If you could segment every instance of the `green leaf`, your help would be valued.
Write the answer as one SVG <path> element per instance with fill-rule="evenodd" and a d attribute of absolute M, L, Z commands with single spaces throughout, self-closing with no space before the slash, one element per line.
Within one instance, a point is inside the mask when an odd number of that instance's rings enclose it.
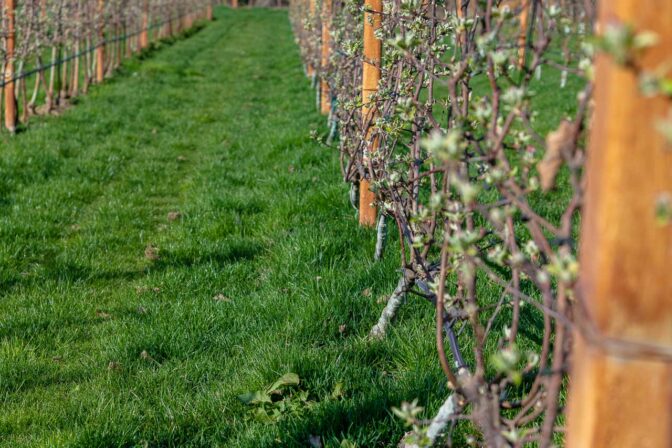
<path fill-rule="evenodd" d="M 662 93 L 670 97 L 672 97 L 672 78 L 665 78 L 667 79 L 662 79 L 660 82 L 660 89 Z"/>
<path fill-rule="evenodd" d="M 295 386 L 300 383 L 300 379 L 298 375 L 294 373 L 286 373 L 268 388 L 267 391 L 269 394 L 280 390 L 281 388 L 289 386 Z"/>
<path fill-rule="evenodd" d="M 254 420 L 264 423 L 274 423 L 279 418 L 269 416 L 265 409 L 261 407 L 258 408 L 257 407 L 253 413 L 253 416 Z"/>
<path fill-rule="evenodd" d="M 309 396 L 309 392 L 307 391 L 301 391 L 295 396 L 297 397 L 299 401 L 304 402 L 304 403 L 308 401 Z"/>
<path fill-rule="evenodd" d="M 633 43 L 634 48 L 639 49 L 643 49 L 651 47 L 656 45 L 660 41 L 660 37 L 654 32 L 650 31 L 643 31 L 634 36 Z"/>
<path fill-rule="evenodd" d="M 342 398 L 344 395 L 344 390 L 343 383 L 339 382 L 338 381 L 335 385 L 333 390 L 331 394 L 331 398 L 334 399 Z"/>
<path fill-rule="evenodd" d="M 271 403 L 271 399 L 269 395 L 262 391 L 257 391 L 253 392 L 249 392 L 239 395 L 238 397 L 244 404 L 251 405 L 265 403 Z"/>

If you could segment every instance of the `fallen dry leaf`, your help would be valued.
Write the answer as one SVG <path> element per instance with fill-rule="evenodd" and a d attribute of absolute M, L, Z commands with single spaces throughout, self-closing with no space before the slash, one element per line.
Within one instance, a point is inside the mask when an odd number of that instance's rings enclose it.
<path fill-rule="evenodd" d="M 172 211 L 168 213 L 167 217 L 168 221 L 175 221 L 181 218 L 182 216 L 182 214 L 178 211 Z"/>
<path fill-rule="evenodd" d="M 549 133 L 546 139 L 546 152 L 543 159 L 538 163 L 537 168 L 540 176 L 540 180 L 543 191 L 549 191 L 554 187 L 556 176 L 563 162 L 563 154 L 570 155 L 574 145 L 572 123 L 564 119 L 557 129 Z"/>
<path fill-rule="evenodd" d="M 154 363 L 158 365 L 160 365 L 161 364 L 149 354 L 148 351 L 144 350 L 140 353 L 140 358 L 146 361 L 149 361 Z"/>
<path fill-rule="evenodd" d="M 113 316 L 112 315 L 106 312 L 99 310 L 96 311 L 96 316 L 103 319 L 109 319 Z"/>
<path fill-rule="evenodd" d="M 347 328 L 345 324 L 341 324 L 340 326 L 339 324 L 339 334 L 342 334 L 346 331 L 346 327 Z"/>
<path fill-rule="evenodd" d="M 365 297 L 370 297 L 372 293 L 370 288 L 366 288 L 366 289 L 362 291 L 362 295 Z"/>
<path fill-rule="evenodd" d="M 113 371 L 115 371 L 120 370 L 121 366 L 119 363 L 112 361 L 111 360 L 108 364 L 108 370 Z"/>
<path fill-rule="evenodd" d="M 150 244 L 145 249 L 145 258 L 152 261 L 155 261 L 159 259 L 159 249 L 156 247 Z"/>
<path fill-rule="evenodd" d="M 227 302 L 227 303 L 231 302 L 231 299 L 220 293 L 220 294 L 215 295 L 213 298 L 213 300 L 220 302 Z"/>

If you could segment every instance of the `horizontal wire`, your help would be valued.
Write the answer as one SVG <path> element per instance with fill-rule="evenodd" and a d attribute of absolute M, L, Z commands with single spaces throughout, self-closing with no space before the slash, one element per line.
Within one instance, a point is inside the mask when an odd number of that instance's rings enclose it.
<path fill-rule="evenodd" d="M 113 43 L 133 37 L 145 32 L 159 27 L 171 22 L 187 17 L 190 14 L 184 14 L 180 16 L 176 16 L 163 21 L 122 36 L 106 39 L 78 53 L 41 66 L 19 74 L 8 80 L 4 80 L 0 81 L 0 88 L 3 88 L 7 85 L 54 67 L 56 67 L 94 51 L 98 48 L 109 43 Z"/>

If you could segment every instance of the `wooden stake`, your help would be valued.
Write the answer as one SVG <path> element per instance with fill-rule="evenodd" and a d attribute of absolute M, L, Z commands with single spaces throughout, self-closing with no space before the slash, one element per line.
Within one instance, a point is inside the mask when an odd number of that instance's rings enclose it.
<path fill-rule="evenodd" d="M 80 61 L 81 57 L 77 56 L 74 61 L 70 96 L 75 97 L 79 95 L 80 70 Z M 75 43 L 75 49 L 74 47 L 75 54 L 79 54 L 80 50 L 80 41 L 78 38 Z"/>
<path fill-rule="evenodd" d="M 521 5 L 521 10 L 519 18 L 520 22 L 520 25 L 518 41 L 518 65 L 521 69 L 525 64 L 526 51 L 527 41 L 528 26 L 529 18 L 529 12 L 530 0 L 522 0 Z"/>
<path fill-rule="evenodd" d="M 330 35 L 332 7 L 332 0 L 323 0 L 322 7 L 322 50 L 321 57 L 322 75 L 325 76 L 328 70 L 330 54 Z M 321 113 L 325 115 L 329 114 L 331 110 L 331 95 L 328 82 L 324 79 L 321 80 Z"/>
<path fill-rule="evenodd" d="M 149 0 L 144 0 L 142 20 L 141 28 L 142 26 L 141 32 L 139 37 L 140 41 L 140 45 L 141 49 L 146 49 L 149 44 L 148 36 L 149 18 Z"/>
<path fill-rule="evenodd" d="M 128 35 L 130 33 L 129 28 L 128 26 L 124 26 L 124 34 L 127 35 L 128 36 L 125 41 L 125 56 L 126 58 L 130 58 L 132 56 L 133 52 L 133 45 L 132 47 L 133 40 L 133 36 L 129 36 Z"/>
<path fill-rule="evenodd" d="M 66 60 L 66 62 L 62 62 L 61 70 L 59 76 L 58 75 L 59 80 L 58 84 L 59 88 L 58 94 L 60 99 L 59 98 L 59 104 L 61 103 L 61 99 L 66 99 L 68 96 L 68 71 L 69 62 L 67 62 L 67 57 L 68 56 L 67 49 L 64 52 L 63 46 L 59 46 L 59 60 Z"/>
<path fill-rule="evenodd" d="M 208 21 L 212 21 L 213 19 L 213 6 L 211 2 L 209 2 L 206 7 L 206 18 Z"/>
<path fill-rule="evenodd" d="M 20 119 L 22 123 L 27 124 L 29 119 L 28 97 L 27 84 L 26 78 L 22 78 L 19 82 L 21 103 L 22 107 L 21 117 Z M 19 73 L 23 73 L 23 68 L 20 68 Z"/>
<path fill-rule="evenodd" d="M 464 18 L 463 0 L 455 0 L 457 17 L 461 20 Z M 463 45 L 466 37 L 464 32 L 460 32 L 458 36 L 457 37 L 457 43 L 461 45 Z"/>
<path fill-rule="evenodd" d="M 4 74 L 4 78 L 5 82 L 4 91 L 5 119 L 5 127 L 12 133 L 16 132 L 17 118 L 17 106 L 15 93 L 14 70 L 15 34 L 15 0 L 4 0 L 4 6 L 6 13 L 7 26 L 6 45 L 6 62 Z"/>
<path fill-rule="evenodd" d="M 365 0 L 364 31 L 364 52 L 362 98 L 363 102 L 362 111 L 362 118 L 364 126 L 370 126 L 367 130 L 367 140 L 370 140 L 372 123 L 377 113 L 375 106 L 371 104 L 371 97 L 377 93 L 381 74 L 380 68 L 382 49 L 382 42 L 375 36 L 375 32 L 381 25 L 382 0 Z M 366 179 L 361 179 L 360 184 L 359 222 L 361 226 L 372 227 L 376 225 L 377 209 L 373 204 L 375 200 L 375 194 L 370 191 L 370 182 Z M 377 137 L 368 142 L 368 153 L 373 153 L 377 150 L 378 142 Z M 364 162 L 368 164 L 368 158 L 365 154 Z"/>
<path fill-rule="evenodd" d="M 669 210 L 672 192 L 672 150 L 656 126 L 672 109 L 672 100 L 661 95 L 648 99 L 641 94 L 637 76 L 631 68 L 616 65 L 610 56 L 600 55 L 596 61 L 595 105 L 587 169 L 588 180 L 581 235 L 581 272 L 578 292 L 587 305 L 589 317 L 599 333 L 609 337 L 664 347 L 669 351 L 672 345 L 672 224 L 659 213 Z M 573 356 L 568 419 L 567 447 L 672 447 L 672 362 L 627 358 L 601 348 L 591 340 L 578 336 Z M 600 20 L 603 26 L 609 23 L 628 24 L 638 31 L 651 31 L 658 35 L 660 41 L 645 53 L 637 64 L 652 74 L 657 68 L 666 67 L 668 80 L 672 74 L 669 63 L 672 52 L 672 0 L 603 0 L 600 6 Z M 660 209 L 657 219 L 656 203 Z"/>
<path fill-rule="evenodd" d="M 96 50 L 96 82 L 101 84 L 104 80 L 105 70 L 105 42 L 104 44 L 105 35 L 104 31 L 105 25 L 104 11 L 105 7 L 105 0 L 99 0 L 98 7 L 98 11 L 100 15 L 99 20 L 99 24 L 98 37 L 99 41 Z"/>
<path fill-rule="evenodd" d="M 316 0 L 308 0 L 309 10 L 309 22 L 314 23 L 315 14 L 316 8 Z M 309 60 L 306 69 L 307 74 L 309 77 L 313 77 L 315 73 L 315 69 L 311 63 L 310 58 Z M 310 51 L 309 52 L 309 58 L 313 57 L 312 56 L 312 45 L 310 41 L 308 43 Z"/>

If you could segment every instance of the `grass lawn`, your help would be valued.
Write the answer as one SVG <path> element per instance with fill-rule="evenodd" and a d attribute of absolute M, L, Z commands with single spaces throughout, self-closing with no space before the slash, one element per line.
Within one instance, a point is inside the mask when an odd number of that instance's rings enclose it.
<path fill-rule="evenodd" d="M 418 299 L 409 299 L 384 342 L 365 339 L 383 307 L 377 300 L 394 289 L 398 275 L 395 237 L 384 262 L 373 262 L 374 233 L 359 228 L 339 174 L 337 152 L 311 140 L 310 129 L 326 132 L 324 120 L 315 110 L 315 96 L 304 76 L 285 10 L 217 10 L 217 20 L 194 35 L 154 52 L 148 59 L 129 61 L 115 78 L 96 88 L 60 117 L 34 119 L 28 130 L 14 137 L 0 133 L 0 447 L 122 447 L 144 446 L 235 447 L 308 446 L 310 436 L 320 436 L 324 446 L 395 446 L 405 430 L 389 409 L 417 397 L 431 416 L 448 393 L 434 348 L 432 306 Z M 237 396 L 265 388 L 289 371 L 298 374 L 301 383 L 287 392 L 278 418 L 263 418 Z"/>
<path fill-rule="evenodd" d="M 285 10 L 218 10 L 217 20 L 195 35 L 154 53 L 148 60 L 128 62 L 117 77 L 91 92 L 63 116 L 33 120 L 28 130 L 12 138 L 0 133 L 0 445 L 10 447 L 33 446 L 306 446 L 310 435 L 320 435 L 326 446 L 338 446 L 345 438 L 361 446 L 384 446 L 397 440 L 404 430 L 388 409 L 413 396 L 436 407 L 446 392 L 431 340 L 432 309 L 417 300 L 404 310 L 390 337 L 384 342 L 367 342 L 364 338 L 382 308 L 377 299 L 395 288 L 397 258 L 393 251 L 384 263 L 372 262 L 374 233 L 359 229 L 347 200 L 347 188 L 338 178 L 337 153 L 310 140 L 310 129 L 324 130 L 324 119 L 314 111 L 314 94 L 304 76 Z M 298 373 L 307 402 L 292 398 L 293 408 L 275 423 L 258 421 L 237 395 L 266 387 L 288 371 Z M 167 214 L 176 211 L 181 216 L 171 221 Z M 343 394 L 332 393 L 340 382 Z"/>

